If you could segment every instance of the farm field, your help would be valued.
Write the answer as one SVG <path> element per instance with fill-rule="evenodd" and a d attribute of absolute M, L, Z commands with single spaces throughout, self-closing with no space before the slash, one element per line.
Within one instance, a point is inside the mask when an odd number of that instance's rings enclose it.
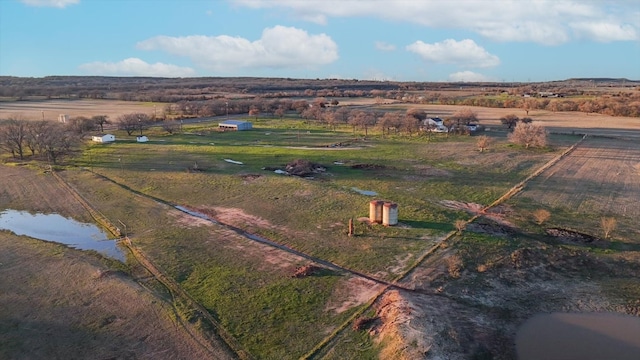
<path fill-rule="evenodd" d="M 640 232 L 637 220 L 640 216 L 640 143 L 633 140 L 616 139 L 599 137 L 589 137 L 568 156 L 530 183 L 525 190 L 514 201 L 518 203 L 537 204 L 550 210 L 552 217 L 549 221 L 554 222 L 553 214 L 558 214 L 566 225 L 581 231 L 593 234 L 600 234 L 600 217 L 615 217 L 618 222 L 616 233 L 621 240 L 638 243 Z"/>
<path fill-rule="evenodd" d="M 142 144 L 117 129 L 115 144 L 85 143 L 81 151 L 56 168 L 57 174 L 98 211 L 115 223 L 122 223 L 131 242 L 213 316 L 218 324 L 208 324 L 187 307 L 153 286 L 145 296 L 157 296 L 206 337 L 220 331 L 234 340 L 232 346 L 252 358 L 266 359 L 417 358 L 428 356 L 457 359 L 490 354 L 514 358 L 513 342 L 519 324 L 539 311 L 605 311 L 638 315 L 640 289 L 634 279 L 640 274 L 635 218 L 638 214 L 638 159 L 640 149 L 635 141 L 587 137 L 579 146 L 526 185 L 523 192 L 497 206 L 481 211 L 532 173 L 582 138 L 571 134 L 575 122 L 562 135 L 552 134 L 546 149 L 525 149 L 508 142 L 504 128 L 488 132 L 495 142 L 484 153 L 477 150 L 475 137 L 438 134 L 433 136 L 383 136 L 375 131 L 367 136 L 346 126 L 334 130 L 296 118 L 252 118 L 254 130 L 246 132 L 218 132 L 216 120 L 185 124 L 184 132 L 168 134 L 157 126 L 144 131 L 151 141 Z M 50 174 L 27 166 L 2 165 L 0 207 L 60 213 L 90 221 L 84 209 L 58 187 Z M 584 245 L 569 246 L 544 233 L 547 227 L 571 228 L 599 237 L 598 221 L 603 214 L 618 216 L 619 223 L 612 242 L 599 246 Z M 373 198 L 399 203 L 399 226 L 386 227 L 366 221 Z M 322 170 L 302 177 L 281 175 L 274 171 L 302 160 L 320 165 Z M 481 123 L 497 122 L 504 109 L 478 110 Z M 532 223 L 530 212 L 539 208 L 549 209 L 552 217 L 544 224 Z M 135 281 L 144 272 L 131 256 L 126 262 Z M 431 116 L 455 112 L 455 107 L 426 108 Z M 617 118 L 623 131 L 634 131 L 633 124 Z M 350 218 L 355 222 L 355 236 L 346 236 Z M 30 188 L 39 189 L 40 203 L 30 198 Z M 472 221 L 456 230 L 458 221 Z M 354 330 L 356 319 L 366 325 Z M 310 272 L 295 276 L 305 266 Z"/>
<path fill-rule="evenodd" d="M 120 115 L 132 113 L 142 113 L 153 115 L 156 109 L 159 114 L 165 104 L 159 103 L 155 104 L 156 108 L 154 110 L 154 103 L 123 101 L 113 100 L 95 100 L 84 99 L 80 100 L 51 100 L 29 101 L 0 101 L 0 119 L 6 119 L 12 117 L 28 120 L 52 120 L 57 121 L 59 115 L 64 114 L 74 117 L 80 116 L 91 117 L 97 115 L 106 115 L 111 119 L 115 119 Z"/>

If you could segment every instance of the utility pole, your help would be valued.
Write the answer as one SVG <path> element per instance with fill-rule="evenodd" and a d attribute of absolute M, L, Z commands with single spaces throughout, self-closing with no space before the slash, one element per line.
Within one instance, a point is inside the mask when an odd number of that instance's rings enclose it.
<path fill-rule="evenodd" d="M 229 105 L 228 100 L 226 103 L 225 101 L 226 109 L 226 117 L 228 121 L 229 118 Z"/>

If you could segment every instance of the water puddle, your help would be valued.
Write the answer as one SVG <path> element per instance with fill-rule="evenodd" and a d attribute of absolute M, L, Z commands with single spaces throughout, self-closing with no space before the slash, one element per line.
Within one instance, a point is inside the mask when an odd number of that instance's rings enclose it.
<path fill-rule="evenodd" d="M 370 196 L 376 196 L 377 194 L 376 192 L 368 190 L 362 190 L 358 188 L 354 187 L 352 187 L 351 190 L 352 190 L 363 195 Z"/>
<path fill-rule="evenodd" d="M 43 214 L 39 213 L 33 214 L 25 211 L 5 210 L 0 213 L 0 229 L 4 230 L 8 230 L 18 235 L 25 235 L 37 239 L 61 243 L 77 249 L 86 250 L 94 250 L 106 256 L 125 262 L 125 257 L 123 252 L 118 248 L 114 239 L 109 239 L 107 233 L 102 230 L 94 224 L 81 223 L 69 218 L 63 217 L 57 214 Z"/>
<path fill-rule="evenodd" d="M 516 338 L 516 348 L 519 360 L 556 359 L 570 359 L 593 360 L 599 359 L 634 360 L 640 359 L 640 318 L 634 316 L 614 313 L 553 313 L 549 314 L 539 314 L 526 321 L 518 331 Z"/>

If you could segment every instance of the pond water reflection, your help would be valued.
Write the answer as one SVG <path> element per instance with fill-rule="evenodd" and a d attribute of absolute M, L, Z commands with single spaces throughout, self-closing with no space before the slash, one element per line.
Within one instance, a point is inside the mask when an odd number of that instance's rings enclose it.
<path fill-rule="evenodd" d="M 537 315 L 526 321 L 517 332 L 516 339 L 516 348 L 519 360 L 558 359 L 602 360 L 606 359 L 625 360 L 640 360 L 640 317 L 615 313 L 552 313 Z"/>
<path fill-rule="evenodd" d="M 94 224 L 81 223 L 69 218 L 65 218 L 58 214 L 45 214 L 39 213 L 33 214 L 26 211 L 9 210 L 0 211 L 0 229 L 8 230 L 13 232 L 18 235 L 25 235 L 33 238 L 61 243 L 77 249 L 86 250 L 94 250 L 104 255 L 125 262 L 125 257 L 122 251 L 118 248 L 115 240 L 109 239 L 107 233 L 102 230 Z"/>

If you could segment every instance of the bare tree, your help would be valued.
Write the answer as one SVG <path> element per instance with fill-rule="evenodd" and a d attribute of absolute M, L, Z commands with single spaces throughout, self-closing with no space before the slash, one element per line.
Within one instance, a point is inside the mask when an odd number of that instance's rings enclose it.
<path fill-rule="evenodd" d="M 134 113 L 130 114 L 125 114 L 118 117 L 118 129 L 126 131 L 128 135 L 132 135 L 134 131 L 139 130 L 142 134 L 142 130 L 147 128 L 149 124 L 149 118 L 146 114 L 140 113 Z"/>
<path fill-rule="evenodd" d="M 536 209 L 532 214 L 533 217 L 538 225 L 542 225 L 545 222 L 550 218 L 551 214 L 550 212 L 544 209 Z"/>
<path fill-rule="evenodd" d="M 71 118 L 67 124 L 68 128 L 78 134 L 83 134 L 86 132 L 91 131 L 98 125 L 92 119 L 82 116 Z"/>
<path fill-rule="evenodd" d="M 401 125 L 401 118 L 399 112 L 386 112 L 383 116 L 379 118 L 378 122 L 378 126 L 381 128 L 383 136 L 385 135 L 385 130 L 387 135 L 389 135 L 392 128 L 397 132 Z"/>
<path fill-rule="evenodd" d="M 104 132 L 104 126 L 105 124 L 109 124 L 110 122 L 107 115 L 96 115 L 91 118 L 94 123 L 98 126 L 100 127 L 100 132 Z"/>
<path fill-rule="evenodd" d="M 482 152 L 486 149 L 493 143 L 493 139 L 490 137 L 486 135 L 482 135 L 477 137 L 476 145 L 478 148 L 480 152 Z"/>
<path fill-rule="evenodd" d="M 260 111 L 259 109 L 256 105 L 252 105 L 248 113 L 249 116 L 255 116 L 256 121 L 257 120 L 259 113 L 260 115 Z"/>
<path fill-rule="evenodd" d="M 519 120 L 519 117 L 514 114 L 509 114 L 500 118 L 501 123 L 508 126 L 508 129 L 513 129 L 511 128 L 515 127 Z"/>
<path fill-rule="evenodd" d="M 17 157 L 22 160 L 24 157 L 24 149 L 26 145 L 27 129 L 26 121 L 14 118 L 12 118 L 0 127 L 0 146 L 7 151 L 11 153 L 14 158 Z"/>
<path fill-rule="evenodd" d="M 463 268 L 463 263 L 462 258 L 458 255 L 453 255 L 451 256 L 446 258 L 447 270 L 449 274 L 452 278 L 459 278 L 461 274 L 461 272 Z"/>
<path fill-rule="evenodd" d="M 53 164 L 57 164 L 60 158 L 68 154 L 72 147 L 76 145 L 80 141 L 80 137 L 67 130 L 62 124 L 49 122 L 43 136 L 39 137 L 40 146 L 44 151 L 47 157 Z"/>
<path fill-rule="evenodd" d="M 547 140 L 547 133 L 543 127 L 534 123 L 525 123 L 521 122 L 516 125 L 513 132 L 508 135 L 508 137 L 511 142 L 525 146 L 525 148 L 534 147 L 542 147 L 546 146 Z"/>
<path fill-rule="evenodd" d="M 617 224 L 617 220 L 613 217 L 604 217 L 602 218 L 601 219 L 601 225 L 604 235 L 604 239 L 608 239 L 610 235 L 616 228 Z"/>
<path fill-rule="evenodd" d="M 462 234 L 462 231 L 466 228 L 467 222 L 464 220 L 459 219 L 454 222 L 454 225 L 457 231 L 458 235 Z"/>

